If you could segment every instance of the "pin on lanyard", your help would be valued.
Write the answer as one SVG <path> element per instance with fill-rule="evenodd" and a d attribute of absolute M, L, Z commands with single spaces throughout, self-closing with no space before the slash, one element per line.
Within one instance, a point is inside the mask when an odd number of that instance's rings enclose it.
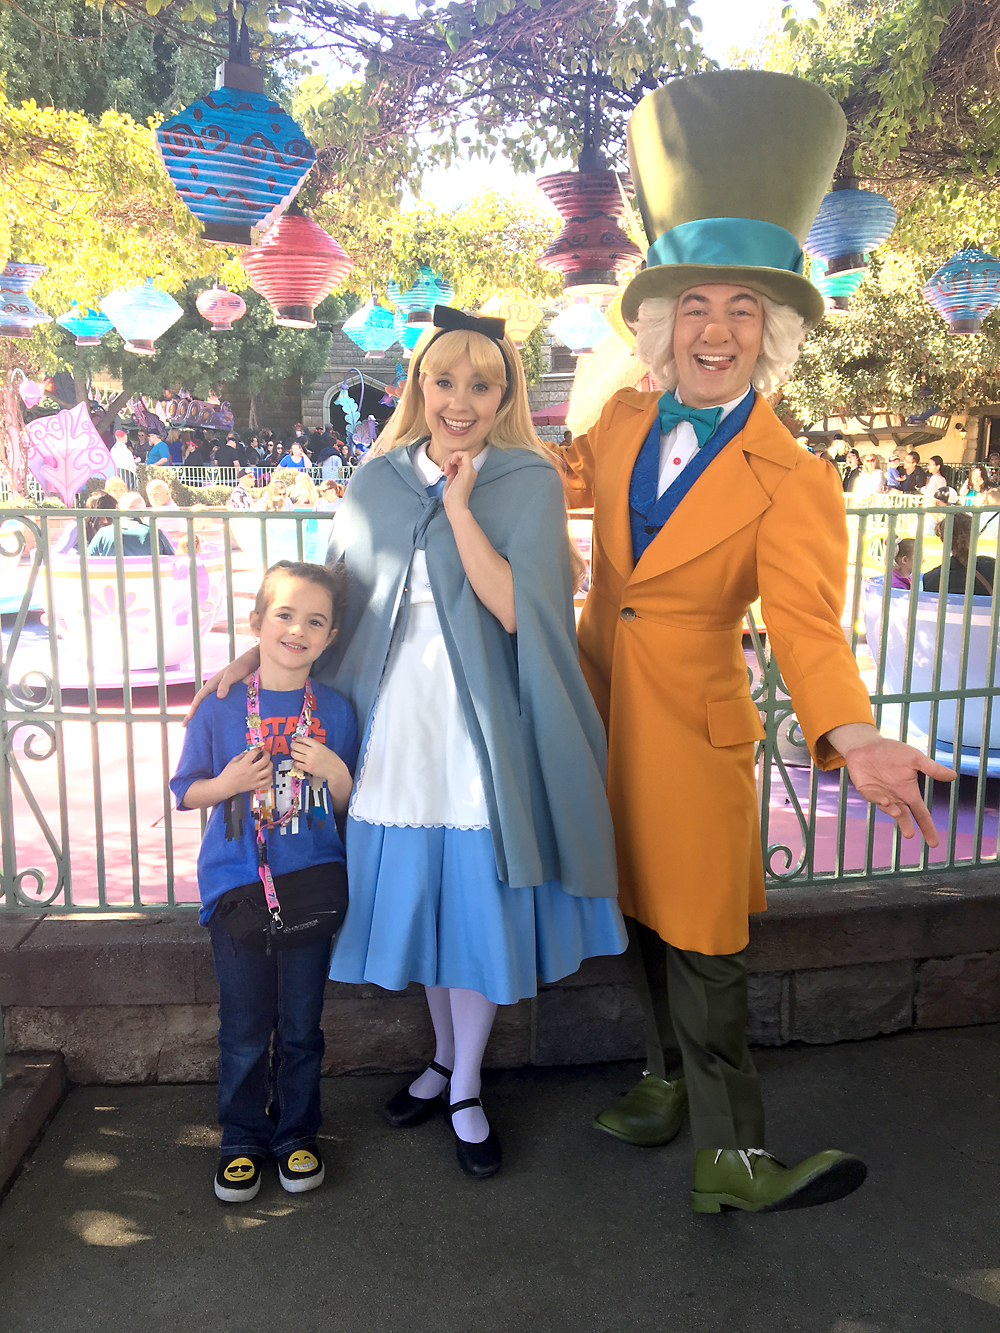
<path fill-rule="evenodd" d="M 291 821 L 298 809 L 301 788 L 307 774 L 294 765 L 288 772 L 292 782 L 291 799 L 288 809 L 277 817 L 265 815 L 256 791 L 252 795 L 252 807 L 256 830 L 256 840 L 260 876 L 268 909 L 272 915 L 274 927 L 281 928 L 280 906 L 268 861 L 266 834 Z M 263 740 L 259 700 L 259 668 L 247 685 L 247 731 L 252 748 L 263 746 Z M 304 689 L 302 709 L 292 739 L 307 737 L 311 728 L 313 711 L 316 703 L 311 681 L 307 678 Z"/>

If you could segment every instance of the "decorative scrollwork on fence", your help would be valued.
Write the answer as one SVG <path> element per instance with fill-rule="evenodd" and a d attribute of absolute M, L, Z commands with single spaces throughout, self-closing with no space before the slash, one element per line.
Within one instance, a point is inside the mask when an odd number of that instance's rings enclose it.
<path fill-rule="evenodd" d="M 764 644 L 751 611 L 747 616 L 747 626 L 756 661 L 755 666 L 748 666 L 752 699 L 759 709 L 765 734 L 757 749 L 762 842 L 764 846 L 765 878 L 774 884 L 786 884 L 801 876 L 805 868 L 812 835 L 811 823 L 805 812 L 790 776 L 779 743 L 781 736 L 790 746 L 808 751 L 785 684 L 769 647 Z M 782 843 L 768 841 L 773 775 L 776 771 L 779 777 L 786 804 L 794 812 L 800 836 L 800 845 L 797 851 Z"/>

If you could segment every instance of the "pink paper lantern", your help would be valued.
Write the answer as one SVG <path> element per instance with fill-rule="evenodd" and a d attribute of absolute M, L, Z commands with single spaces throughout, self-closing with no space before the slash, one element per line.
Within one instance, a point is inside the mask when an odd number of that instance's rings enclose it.
<path fill-rule="evenodd" d="M 74 407 L 33 421 L 24 428 L 23 434 L 28 443 L 27 464 L 32 474 L 47 493 L 56 492 L 67 506 L 72 506 L 78 493 L 92 476 L 111 477 L 117 473 L 109 450 L 93 425 L 86 402 L 81 402 Z"/>

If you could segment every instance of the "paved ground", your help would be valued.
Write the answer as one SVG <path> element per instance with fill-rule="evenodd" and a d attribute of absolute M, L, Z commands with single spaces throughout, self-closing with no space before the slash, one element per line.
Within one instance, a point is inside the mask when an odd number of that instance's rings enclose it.
<path fill-rule="evenodd" d="M 238 1209 L 217 1204 L 211 1194 L 216 1139 L 212 1087 L 85 1088 L 72 1092 L 26 1170 L 0 1207 L 0 1330 L 5 1333 L 522 1333 L 952 1333 L 995 1333 L 1000 1326 L 1000 1095 L 1000 1028 L 969 1028 L 820 1048 L 792 1047 L 761 1054 L 774 1151 L 792 1158 L 832 1144 L 858 1151 L 872 1166 L 867 1186 L 840 1205 L 767 1217 L 697 1217 L 688 1210 L 690 1144 L 686 1134 L 665 1150 L 633 1150 L 587 1128 L 588 1117 L 632 1079 L 635 1065 L 517 1071 L 491 1076 L 486 1095 L 505 1146 L 506 1168 L 491 1182 L 473 1182 L 460 1175 L 443 1120 L 412 1131 L 390 1131 L 376 1110 L 397 1079 L 358 1077 L 324 1081 L 328 1183 L 313 1195 L 285 1196 L 272 1173 L 254 1204 Z"/>

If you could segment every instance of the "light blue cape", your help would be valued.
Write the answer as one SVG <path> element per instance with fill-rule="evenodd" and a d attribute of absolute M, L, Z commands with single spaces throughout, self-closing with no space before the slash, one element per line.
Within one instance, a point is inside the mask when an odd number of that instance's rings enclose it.
<path fill-rule="evenodd" d="M 433 593 L 464 716 L 482 773 L 499 878 L 517 888 L 557 880 L 575 896 L 614 897 L 617 889 L 612 825 L 605 792 L 606 742 L 602 724 L 579 666 L 565 507 L 560 479 L 547 460 L 527 449 L 492 449 L 476 479 L 469 508 L 494 547 L 510 564 L 514 580 L 517 633 L 511 637 L 475 595 L 468 581 L 441 501 L 429 498 L 412 465 L 415 444 L 367 461 L 352 478 L 333 525 L 328 561 L 345 561 L 349 582 L 349 605 L 339 636 L 315 673 L 351 700 L 360 723 L 369 723 L 394 636 L 405 628 L 408 577 L 414 549 L 424 548 Z"/>

